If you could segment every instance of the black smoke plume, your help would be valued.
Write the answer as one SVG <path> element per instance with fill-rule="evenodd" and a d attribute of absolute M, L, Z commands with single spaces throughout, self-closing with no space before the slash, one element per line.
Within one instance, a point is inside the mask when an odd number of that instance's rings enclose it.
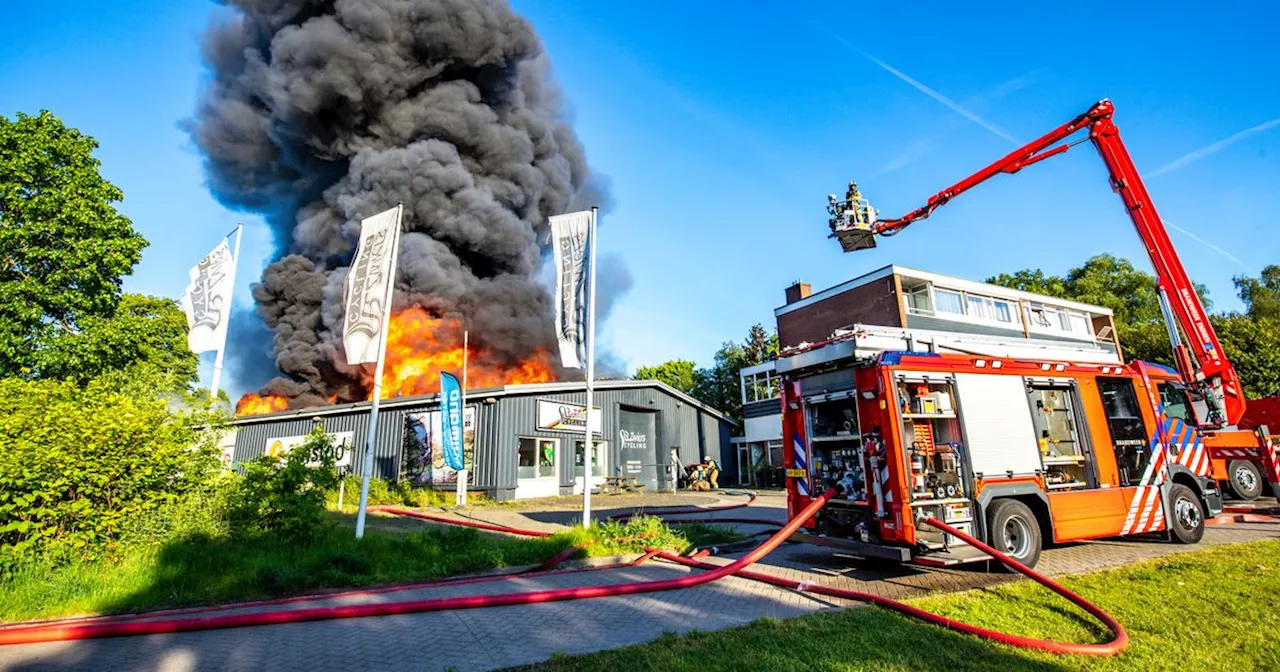
<path fill-rule="evenodd" d="M 609 203 L 601 181 L 589 170 L 582 147 L 569 123 L 540 41 L 528 22 L 514 13 L 504 0 L 231 0 L 229 16 L 216 22 L 205 37 L 204 51 L 211 78 L 188 130 L 205 157 L 207 178 L 214 195 L 226 205 L 263 214 L 274 230 L 279 253 L 252 290 L 258 313 L 273 337 L 274 364 L 286 376 L 269 382 L 262 391 L 289 397 L 296 406 L 364 398 L 368 375 L 346 365 L 341 348 L 342 282 L 357 240 L 359 220 L 403 202 L 407 227 L 401 243 L 395 310 L 413 304 L 466 325 L 480 345 L 501 360 L 517 361 L 537 348 L 553 349 L 550 297 L 536 278 L 546 255 L 548 216 Z"/>

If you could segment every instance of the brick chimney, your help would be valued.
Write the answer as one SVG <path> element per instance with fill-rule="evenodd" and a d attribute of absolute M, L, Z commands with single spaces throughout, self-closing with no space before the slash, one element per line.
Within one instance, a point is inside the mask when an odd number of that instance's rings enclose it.
<path fill-rule="evenodd" d="M 792 285 L 786 288 L 785 292 L 787 304 L 791 304 L 809 297 L 812 293 L 810 284 L 801 281 L 798 278 Z"/>

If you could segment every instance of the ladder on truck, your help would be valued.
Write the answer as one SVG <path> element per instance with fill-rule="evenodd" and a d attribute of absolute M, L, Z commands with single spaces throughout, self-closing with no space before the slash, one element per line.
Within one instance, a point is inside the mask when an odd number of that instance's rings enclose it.
<path fill-rule="evenodd" d="M 912 352 L 934 354 L 959 354 L 982 358 L 1032 360 L 1050 362 L 1124 365 L 1118 351 L 1096 343 L 1082 342 L 1077 343 L 1052 341 L 1029 338 L 1006 338 L 957 332 L 899 328 L 856 324 L 838 329 L 825 341 L 801 344 L 783 349 L 778 356 L 777 371 L 783 373 L 828 364 L 843 360 L 872 360 L 887 352 Z"/>

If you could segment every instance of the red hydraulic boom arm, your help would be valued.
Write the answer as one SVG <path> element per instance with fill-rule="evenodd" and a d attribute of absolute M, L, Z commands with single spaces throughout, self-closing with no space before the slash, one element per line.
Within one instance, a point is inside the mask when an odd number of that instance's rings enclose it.
<path fill-rule="evenodd" d="M 969 177 L 929 198 L 925 205 L 897 219 L 879 220 L 852 182 L 843 204 L 830 196 L 831 230 L 846 252 L 874 247 L 876 234 L 889 236 L 916 222 L 927 218 L 939 207 L 990 178 L 1003 173 L 1012 174 L 1040 161 L 1065 152 L 1086 140 L 1091 140 L 1108 169 L 1113 189 L 1120 195 L 1154 267 L 1160 304 L 1173 346 L 1177 367 L 1185 383 L 1201 390 L 1209 406 L 1208 425 L 1236 425 L 1246 408 L 1236 372 L 1224 352 L 1195 289 L 1187 275 L 1164 226 L 1113 121 L 1114 105 L 1105 98 L 1081 115 L 1011 153 Z M 1057 144 L 1086 128 L 1089 136 L 1068 143 Z M 1178 326 L 1190 342 L 1190 348 L 1182 341 Z"/>

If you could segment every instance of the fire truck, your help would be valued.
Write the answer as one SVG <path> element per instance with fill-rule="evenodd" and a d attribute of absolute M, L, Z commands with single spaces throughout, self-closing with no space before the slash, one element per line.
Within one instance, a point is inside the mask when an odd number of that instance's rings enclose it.
<path fill-rule="evenodd" d="M 877 236 L 895 235 L 964 192 L 997 175 L 1014 173 L 1089 140 L 1097 149 L 1151 259 L 1176 368 L 1145 362 L 1127 363 L 1090 349 L 1010 341 L 946 339 L 917 332 L 853 325 L 818 343 L 804 343 L 782 350 L 776 366 L 782 379 L 783 431 L 789 514 L 796 515 L 816 494 L 834 486 L 840 493 L 799 534 L 805 540 L 859 554 L 937 566 L 985 559 L 983 553 L 921 522 L 930 516 L 968 532 L 1032 567 L 1045 544 L 1157 532 L 1176 542 L 1198 543 L 1207 520 L 1222 511 L 1221 482 L 1245 500 L 1259 496 L 1264 479 L 1280 495 L 1279 437 L 1270 436 L 1267 426 L 1237 429 L 1246 405 L 1239 383 L 1113 121 L 1113 104 L 1104 99 L 1081 115 L 930 198 L 924 206 L 898 219 L 881 220 L 852 182 L 843 202 L 830 196 L 831 232 L 846 252 L 875 247 Z M 1068 141 L 1083 130 L 1088 137 Z"/>

